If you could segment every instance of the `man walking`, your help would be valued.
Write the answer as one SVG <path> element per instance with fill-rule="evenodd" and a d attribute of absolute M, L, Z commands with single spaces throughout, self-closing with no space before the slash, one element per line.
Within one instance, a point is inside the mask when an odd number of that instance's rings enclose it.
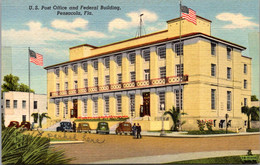
<path fill-rule="evenodd" d="M 136 136 L 136 124 L 134 123 L 133 127 L 132 125 L 132 130 L 133 138 L 137 137 Z"/>
<path fill-rule="evenodd" d="M 142 137 L 141 134 L 141 127 L 138 122 L 136 127 L 137 133 L 137 139 Z"/>

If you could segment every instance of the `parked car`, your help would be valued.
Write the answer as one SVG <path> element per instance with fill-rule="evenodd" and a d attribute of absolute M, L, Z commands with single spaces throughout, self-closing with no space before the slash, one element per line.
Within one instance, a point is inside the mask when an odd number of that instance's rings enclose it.
<path fill-rule="evenodd" d="M 123 122 L 119 123 L 118 127 L 117 127 L 115 132 L 117 133 L 115 134 L 120 134 L 124 133 L 125 134 L 129 134 L 129 136 L 132 132 L 132 127 L 131 123 L 127 122 Z"/>
<path fill-rule="evenodd" d="M 19 126 L 23 129 L 30 130 L 31 126 L 30 122 L 24 121 L 20 123 L 22 124 Z"/>
<path fill-rule="evenodd" d="M 97 135 L 98 133 L 102 133 L 109 134 L 109 127 L 107 122 L 99 122 L 96 130 Z"/>
<path fill-rule="evenodd" d="M 19 122 L 17 121 L 10 121 L 9 125 L 7 126 L 9 127 L 13 127 L 16 126 L 14 127 L 19 128 Z"/>
<path fill-rule="evenodd" d="M 79 123 L 77 128 L 77 132 L 89 132 L 90 134 L 91 131 L 91 127 L 90 129 L 89 123 Z"/>
<path fill-rule="evenodd" d="M 66 132 L 73 132 L 72 124 L 69 122 L 60 122 L 60 126 L 56 128 L 56 131 L 59 132 L 59 131 Z"/>

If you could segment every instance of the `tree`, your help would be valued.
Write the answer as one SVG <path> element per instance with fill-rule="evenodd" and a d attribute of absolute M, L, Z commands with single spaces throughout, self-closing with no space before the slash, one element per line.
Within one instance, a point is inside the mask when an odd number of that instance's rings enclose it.
<path fill-rule="evenodd" d="M 2 87 L 2 91 L 4 92 L 13 91 L 17 91 L 19 86 L 18 80 L 19 82 L 19 77 L 15 76 L 14 76 L 11 74 L 8 75 L 4 76 L 4 82 L 1 87 Z"/>
<path fill-rule="evenodd" d="M 259 121 L 259 107 L 257 107 L 253 106 L 252 108 L 251 106 L 252 111 L 251 116 L 251 120 L 254 121 Z"/>
<path fill-rule="evenodd" d="M 251 101 L 258 101 L 258 97 L 257 99 L 256 95 L 252 95 L 251 97 Z"/>
<path fill-rule="evenodd" d="M 45 118 L 51 119 L 50 118 L 47 113 L 43 113 L 39 115 L 39 125 L 41 129 L 42 127 L 42 120 Z"/>
<path fill-rule="evenodd" d="M 37 123 L 38 121 L 38 113 L 32 113 L 31 116 L 33 117 L 34 121 L 34 123 Z"/>
<path fill-rule="evenodd" d="M 21 83 L 18 88 L 18 91 L 25 92 L 29 92 L 29 86 L 25 84 Z M 35 93 L 35 91 L 31 89 L 30 88 L 30 92 Z"/>
<path fill-rule="evenodd" d="M 247 106 L 243 106 L 242 109 L 242 113 L 246 114 L 248 118 L 248 127 L 246 128 L 250 129 L 250 118 L 252 115 L 257 113 L 257 111 L 259 111 L 257 107 L 254 107 L 254 106 L 250 108 Z"/>
<path fill-rule="evenodd" d="M 186 115 L 186 113 L 180 113 L 180 112 L 179 108 L 175 108 L 173 105 L 172 109 L 167 110 L 169 111 L 164 112 L 164 116 L 165 115 L 169 114 L 171 117 L 173 121 L 173 127 L 172 125 L 171 130 L 176 131 L 178 131 L 179 125 L 181 125 L 185 124 L 185 121 L 182 121 L 182 123 L 179 123 L 181 115 Z"/>

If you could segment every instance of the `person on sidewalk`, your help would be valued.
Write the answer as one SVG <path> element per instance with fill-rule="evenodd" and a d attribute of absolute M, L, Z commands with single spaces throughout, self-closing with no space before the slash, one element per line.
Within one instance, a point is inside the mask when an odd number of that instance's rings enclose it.
<path fill-rule="evenodd" d="M 141 127 L 138 122 L 136 127 L 137 133 L 137 139 L 140 138 L 142 138 L 141 133 Z"/>
<path fill-rule="evenodd" d="M 72 129 L 73 127 L 73 132 L 76 132 L 76 124 L 73 120 Z"/>
<path fill-rule="evenodd" d="M 132 127 L 132 133 L 134 139 L 136 136 L 136 124 L 134 122 L 134 125 Z"/>

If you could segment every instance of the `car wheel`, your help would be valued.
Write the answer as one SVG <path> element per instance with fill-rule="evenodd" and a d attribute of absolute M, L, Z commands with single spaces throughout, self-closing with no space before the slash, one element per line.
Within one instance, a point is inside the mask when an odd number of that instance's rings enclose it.
<path fill-rule="evenodd" d="M 122 135 L 122 132 L 120 132 L 120 135 Z"/>

